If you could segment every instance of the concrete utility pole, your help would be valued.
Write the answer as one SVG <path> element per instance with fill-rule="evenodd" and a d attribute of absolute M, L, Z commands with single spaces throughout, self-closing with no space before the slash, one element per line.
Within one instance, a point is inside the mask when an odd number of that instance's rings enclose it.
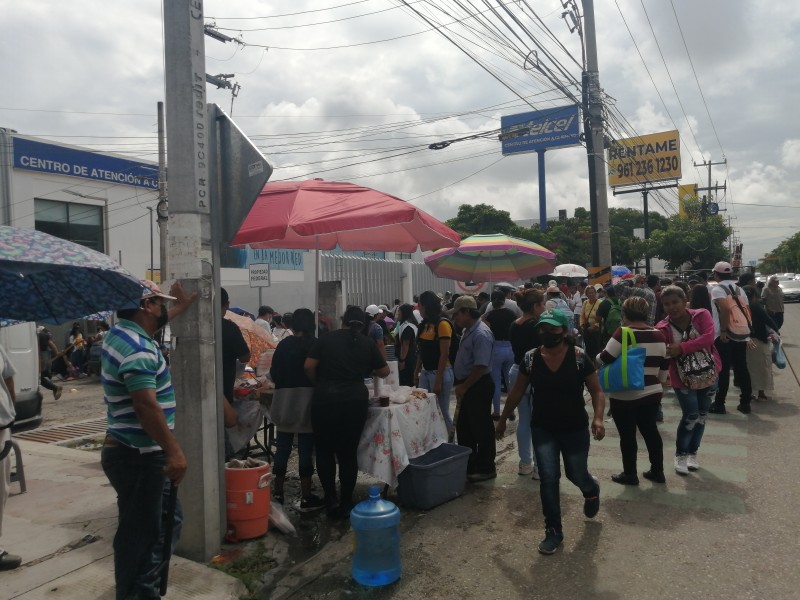
<path fill-rule="evenodd" d="M 720 161 L 714 162 L 710 160 L 699 163 L 692 163 L 696 167 L 707 167 L 708 173 L 708 187 L 698 187 L 696 191 L 709 191 L 707 198 L 704 194 L 701 206 L 701 220 L 705 222 L 708 212 L 708 206 L 713 202 L 713 198 L 710 193 L 712 191 L 717 192 L 720 190 L 726 190 L 726 183 L 721 186 L 718 184 L 711 186 L 711 170 L 714 165 L 727 165 L 727 158 Z"/>
<path fill-rule="evenodd" d="M 209 157 L 205 67 L 203 0 L 171 0 L 164 4 L 166 102 L 170 189 L 170 274 L 182 282 L 187 293 L 199 292 L 199 299 L 171 325 L 171 332 L 177 345 L 172 355 L 173 384 L 177 394 L 176 433 L 189 463 L 187 475 L 179 490 L 184 509 L 184 522 L 179 549 L 184 556 L 199 561 L 207 561 L 218 551 L 221 542 L 224 519 L 221 438 L 221 406 L 217 399 L 216 370 L 207 366 L 215 364 L 215 328 L 221 325 L 219 303 L 212 290 L 216 289 L 212 267 L 218 257 L 211 240 Z"/>
<path fill-rule="evenodd" d="M 168 218 L 169 214 L 167 197 L 166 176 L 166 152 L 164 102 L 157 102 L 158 137 L 159 179 L 159 192 L 156 210 L 159 229 L 160 251 L 160 273 L 162 282 L 171 281 L 168 266 Z"/>
<path fill-rule="evenodd" d="M 584 129 L 586 140 L 590 194 L 590 205 L 592 236 L 592 265 L 597 266 L 612 266 L 607 191 L 607 172 L 604 154 L 604 138 L 602 110 L 603 105 L 599 77 L 593 0 L 582 0 L 584 19 L 584 29 L 586 56 L 586 61 L 582 78 L 582 99 L 584 115 Z"/>

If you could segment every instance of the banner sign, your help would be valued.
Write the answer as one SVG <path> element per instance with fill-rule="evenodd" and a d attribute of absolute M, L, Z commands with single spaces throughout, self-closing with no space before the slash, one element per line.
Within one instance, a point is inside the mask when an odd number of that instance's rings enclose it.
<path fill-rule="evenodd" d="M 270 264 L 249 264 L 249 287 L 253 288 L 256 287 L 270 287 Z"/>
<path fill-rule="evenodd" d="M 685 202 L 688 200 L 697 200 L 697 184 L 684 184 L 677 187 L 678 193 L 679 215 L 682 218 L 687 218 L 687 213 L 685 209 Z"/>
<path fill-rule="evenodd" d="M 603 267 L 587 267 L 588 273 L 589 273 L 588 280 L 588 285 L 594 285 L 598 283 L 604 286 L 612 283 L 612 274 L 610 265 Z"/>
<path fill-rule="evenodd" d="M 498 137 L 501 142 L 503 155 L 525 153 L 553 148 L 575 146 L 580 144 L 580 127 L 581 123 L 578 105 L 546 109 L 539 111 L 501 117 L 501 132 Z"/>
<path fill-rule="evenodd" d="M 680 143 L 678 130 L 671 131 L 614 141 L 608 152 L 608 184 L 613 187 L 620 186 L 641 185 L 664 180 L 677 179 L 681 177 Z"/>
<path fill-rule="evenodd" d="M 158 190 L 158 165 L 139 162 L 93 152 L 30 140 L 14 136 L 13 141 L 14 168 L 95 180 L 115 184 L 119 184 Z"/>

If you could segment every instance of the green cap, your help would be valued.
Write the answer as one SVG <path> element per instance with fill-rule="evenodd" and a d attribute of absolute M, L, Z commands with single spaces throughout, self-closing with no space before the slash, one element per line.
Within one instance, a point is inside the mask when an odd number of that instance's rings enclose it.
<path fill-rule="evenodd" d="M 541 315 L 540 315 L 537 325 L 538 326 L 545 323 L 558 327 L 569 329 L 570 323 L 570 318 L 562 311 L 557 309 L 545 310 Z"/>

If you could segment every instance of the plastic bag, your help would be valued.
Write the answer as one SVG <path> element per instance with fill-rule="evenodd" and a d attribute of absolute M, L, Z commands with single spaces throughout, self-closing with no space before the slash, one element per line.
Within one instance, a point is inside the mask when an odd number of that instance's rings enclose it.
<path fill-rule="evenodd" d="M 231 451 L 235 453 L 242 449 L 254 436 L 258 430 L 263 424 L 263 406 L 257 401 L 245 399 L 235 400 L 232 406 L 237 413 L 238 419 L 238 424 L 234 427 L 227 428 L 228 439 L 231 446 Z"/>
<path fill-rule="evenodd" d="M 269 523 L 285 534 L 295 537 L 297 536 L 296 530 L 286 514 L 280 503 L 272 502 L 270 507 L 269 518 Z"/>
<path fill-rule="evenodd" d="M 782 342 L 780 338 L 772 340 L 772 363 L 780 369 L 784 369 L 786 366 L 786 359 L 785 354 L 782 348 Z"/>

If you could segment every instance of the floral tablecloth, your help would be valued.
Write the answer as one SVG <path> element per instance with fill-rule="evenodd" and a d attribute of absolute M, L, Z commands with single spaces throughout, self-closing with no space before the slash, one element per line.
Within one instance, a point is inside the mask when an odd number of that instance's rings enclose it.
<path fill-rule="evenodd" d="M 409 463 L 409 459 L 418 457 L 439 446 L 447 441 L 447 432 L 435 395 L 430 393 L 426 399 L 415 399 L 404 404 L 393 404 L 388 407 L 370 406 L 368 416 L 358 448 L 358 461 L 359 469 L 370 474 L 387 484 L 393 489 L 398 485 L 398 476 Z"/>

